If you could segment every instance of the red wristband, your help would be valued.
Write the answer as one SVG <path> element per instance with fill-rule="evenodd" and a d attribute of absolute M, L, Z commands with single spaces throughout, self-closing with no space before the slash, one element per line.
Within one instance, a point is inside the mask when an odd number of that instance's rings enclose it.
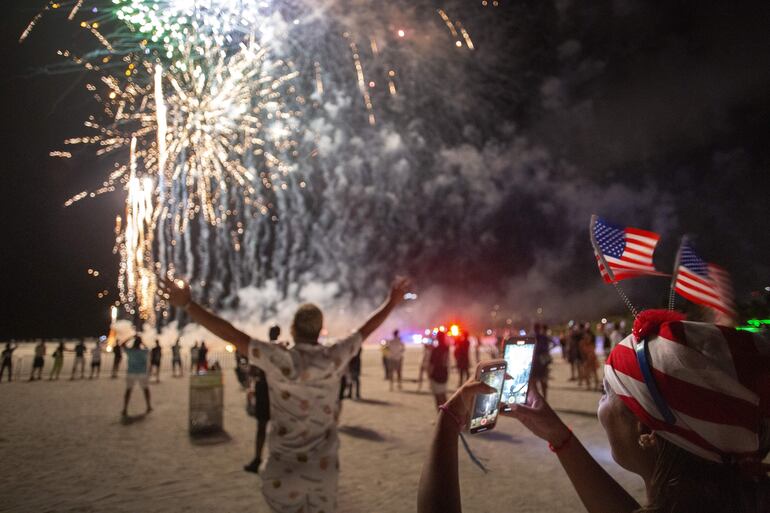
<path fill-rule="evenodd" d="M 566 447 L 574 436 L 572 430 L 568 427 L 569 434 L 566 439 L 556 446 L 549 442 L 548 447 L 552 452 L 557 453 Z"/>
<path fill-rule="evenodd" d="M 444 412 L 452 418 L 461 430 L 463 428 L 465 423 L 458 418 L 457 415 L 452 412 L 447 405 L 448 404 L 443 404 L 439 406 L 439 410 Z"/>

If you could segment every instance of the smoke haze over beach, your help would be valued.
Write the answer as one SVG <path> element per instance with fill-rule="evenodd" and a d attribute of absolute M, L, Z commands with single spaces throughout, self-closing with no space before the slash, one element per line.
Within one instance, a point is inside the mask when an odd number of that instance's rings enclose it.
<path fill-rule="evenodd" d="M 308 101 L 300 122 L 300 156 L 285 190 L 272 192 L 272 215 L 246 221 L 244 250 L 234 254 L 225 233 L 214 230 L 196 246 L 188 271 L 201 299 L 260 329 L 304 300 L 318 302 L 326 311 L 332 330 L 379 302 L 396 272 L 413 276 L 419 298 L 398 322 L 430 324 L 452 316 L 482 329 L 494 304 L 521 319 L 559 320 L 624 312 L 623 303 L 599 278 L 588 237 L 588 219 L 593 212 L 611 221 L 662 233 L 656 265 L 670 273 L 679 237 L 690 232 L 706 258 L 733 272 L 738 300 L 770 284 L 770 244 L 766 179 L 770 155 L 766 121 L 770 113 L 770 45 L 767 39 L 768 7 L 760 2 L 733 6 L 712 2 L 683 2 L 663 7 L 627 0 L 583 4 L 566 0 L 533 3 L 505 2 L 494 8 L 457 1 L 365 4 L 338 0 L 311 10 L 296 0 L 275 14 L 277 25 L 299 19 L 293 38 L 276 47 L 301 70 L 297 86 Z M 67 36 L 52 22 L 26 44 L 13 47 L 30 14 L 20 10 L 3 23 L 13 71 L 2 87 L 19 98 L 5 113 L 19 124 L 4 142 L 5 161 L 12 162 L 5 204 L 4 259 L 3 338 L 91 334 L 105 331 L 107 306 L 116 299 L 96 300 L 96 290 L 115 290 L 118 268 L 112 253 L 114 215 L 122 210 L 122 191 L 62 208 L 63 200 L 103 179 L 99 161 L 85 152 L 66 162 L 49 160 L 47 153 L 76 132 L 92 106 L 79 88 L 68 89 L 79 76 L 26 74 L 45 65 L 52 53 L 50 41 Z M 666 278 L 645 278 L 626 287 L 638 306 L 660 306 L 667 296 Z M 371 96 L 371 109 L 363 101 L 348 44 L 356 41 Z M 474 46 L 458 48 L 436 8 L 466 27 Z M 324 93 L 317 92 L 313 73 L 315 61 L 323 67 Z M 388 91 L 388 70 L 395 70 L 396 95 Z M 100 279 L 85 278 L 88 267 L 101 270 Z"/>

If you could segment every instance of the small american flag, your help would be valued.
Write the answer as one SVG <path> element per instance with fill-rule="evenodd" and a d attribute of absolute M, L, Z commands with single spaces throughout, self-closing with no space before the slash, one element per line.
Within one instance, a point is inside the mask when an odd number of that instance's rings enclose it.
<path fill-rule="evenodd" d="M 612 283 L 625 279 L 648 275 L 666 276 L 655 269 L 653 261 L 653 255 L 660 236 L 656 233 L 631 227 L 623 227 L 612 224 L 596 216 L 592 216 L 591 223 L 591 234 L 598 266 L 603 280 L 607 283 Z M 610 271 L 604 265 L 605 261 Z"/>
<path fill-rule="evenodd" d="M 708 263 L 701 258 L 687 240 L 683 239 L 680 249 L 678 266 L 675 272 L 674 290 L 681 296 L 695 303 L 703 305 L 731 318 L 735 317 L 732 286 L 729 272 L 714 264 Z"/>

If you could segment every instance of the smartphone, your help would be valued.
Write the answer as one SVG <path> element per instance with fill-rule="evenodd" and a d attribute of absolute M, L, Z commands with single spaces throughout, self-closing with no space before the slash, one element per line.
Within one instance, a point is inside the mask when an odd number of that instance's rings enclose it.
<path fill-rule="evenodd" d="M 502 388 L 506 372 L 506 362 L 503 360 L 494 360 L 489 362 L 484 363 L 477 368 L 476 379 L 487 384 L 495 389 L 495 393 L 485 394 L 478 394 L 475 396 L 470 423 L 470 433 L 473 434 L 493 429 L 496 423 L 499 412 L 499 408 Z"/>
<path fill-rule="evenodd" d="M 504 411 L 511 411 L 510 404 L 526 404 L 534 353 L 535 341 L 532 337 L 515 337 L 505 342 L 503 358 L 507 365 L 507 378 L 504 382 L 501 397 Z"/>

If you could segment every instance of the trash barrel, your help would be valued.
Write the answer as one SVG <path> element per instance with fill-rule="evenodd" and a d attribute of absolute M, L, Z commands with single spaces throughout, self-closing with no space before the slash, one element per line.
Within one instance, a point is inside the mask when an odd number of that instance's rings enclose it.
<path fill-rule="evenodd" d="M 221 371 L 211 371 L 201 374 L 191 374 L 190 379 L 189 412 L 189 432 L 191 436 L 211 434 L 223 431 L 223 380 Z"/>

